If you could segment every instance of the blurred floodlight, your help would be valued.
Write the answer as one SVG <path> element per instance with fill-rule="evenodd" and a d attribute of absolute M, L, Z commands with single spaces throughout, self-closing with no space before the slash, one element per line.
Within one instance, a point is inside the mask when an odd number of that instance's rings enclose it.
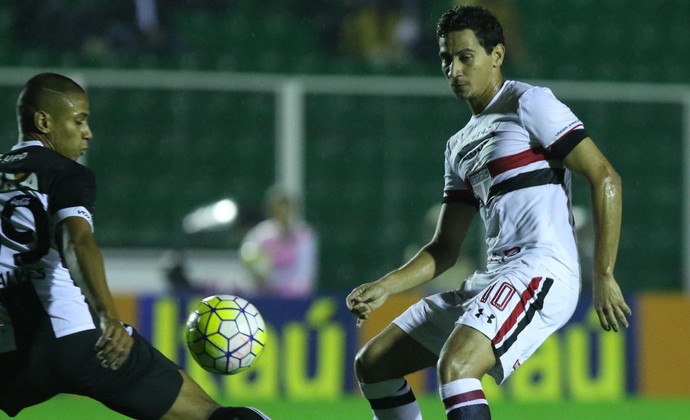
<path fill-rule="evenodd" d="M 238 213 L 238 206 L 233 200 L 226 198 L 214 203 L 200 207 L 184 217 L 182 224 L 184 232 L 190 234 L 201 232 L 217 230 L 228 227 L 236 220 Z"/>

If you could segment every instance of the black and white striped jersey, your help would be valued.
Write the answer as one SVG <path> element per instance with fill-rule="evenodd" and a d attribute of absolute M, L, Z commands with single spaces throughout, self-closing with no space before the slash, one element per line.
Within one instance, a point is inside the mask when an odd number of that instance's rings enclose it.
<path fill-rule="evenodd" d="M 93 230 L 92 215 L 95 198 L 95 177 L 90 169 L 45 147 L 38 141 L 25 141 L 14 146 L 9 153 L 0 154 L 0 352 L 12 350 L 16 348 L 16 338 L 26 336 L 37 322 L 49 321 L 56 338 L 96 327 L 83 293 L 73 280 L 62 261 L 60 250 L 61 233 L 58 227 L 60 222 L 68 217 L 82 217 L 90 223 Z"/>

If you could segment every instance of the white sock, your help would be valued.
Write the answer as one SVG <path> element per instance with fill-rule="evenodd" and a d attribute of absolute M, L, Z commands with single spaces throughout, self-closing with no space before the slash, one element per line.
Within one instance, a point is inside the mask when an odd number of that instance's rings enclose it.
<path fill-rule="evenodd" d="M 490 413 L 488 403 L 484 394 L 480 380 L 473 378 L 466 378 L 453 381 L 446 384 L 442 384 L 439 389 L 440 395 L 445 407 L 447 418 L 452 419 L 468 418 L 479 419 L 490 419 Z"/>

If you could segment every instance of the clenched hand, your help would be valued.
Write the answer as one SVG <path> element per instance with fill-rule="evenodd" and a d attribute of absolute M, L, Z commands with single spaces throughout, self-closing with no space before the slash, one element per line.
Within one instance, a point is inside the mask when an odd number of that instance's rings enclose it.
<path fill-rule="evenodd" d="M 348 308 L 357 319 L 357 326 L 360 326 L 362 322 L 368 318 L 369 314 L 381 306 L 387 299 L 390 295 L 388 289 L 376 282 L 371 283 L 366 283 L 355 288 L 346 298 L 346 303 Z"/>
<path fill-rule="evenodd" d="M 133 343 L 133 339 L 123 325 L 120 320 L 103 316 L 101 319 L 101 329 L 103 332 L 96 344 L 94 350 L 98 352 L 97 356 L 101 362 L 101 366 L 112 370 L 116 370 L 124 364 L 130 354 Z"/>

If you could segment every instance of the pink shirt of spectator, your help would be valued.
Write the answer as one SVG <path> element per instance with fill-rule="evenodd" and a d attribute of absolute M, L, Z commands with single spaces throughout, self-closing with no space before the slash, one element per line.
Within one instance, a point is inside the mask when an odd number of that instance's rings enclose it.
<path fill-rule="evenodd" d="M 316 286 L 318 242 L 315 234 L 310 226 L 306 222 L 300 221 L 294 223 L 287 229 L 273 219 L 268 219 L 258 224 L 248 232 L 243 241 L 240 254 L 242 260 L 258 281 L 261 292 L 276 296 L 291 297 L 308 297 L 314 293 Z"/>

